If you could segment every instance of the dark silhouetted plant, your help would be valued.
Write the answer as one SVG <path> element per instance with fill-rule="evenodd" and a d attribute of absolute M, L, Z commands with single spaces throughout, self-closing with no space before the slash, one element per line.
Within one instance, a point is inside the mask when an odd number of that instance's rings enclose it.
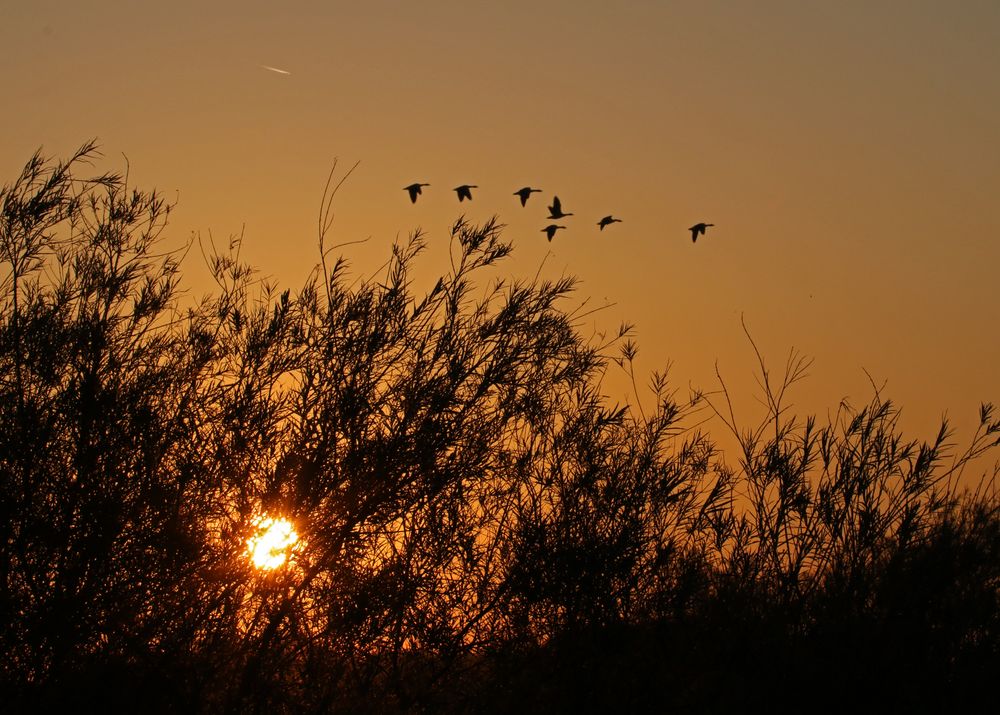
<path fill-rule="evenodd" d="M 653 374 L 649 403 L 613 404 L 603 393 L 606 372 L 621 369 L 633 382 L 636 348 L 625 325 L 610 339 L 583 336 L 588 307 L 571 304 L 575 281 L 497 279 L 497 267 L 512 249 L 496 219 L 476 226 L 461 218 L 450 229 L 451 268 L 425 294 L 414 291 L 410 273 L 427 240 L 420 232 L 397 244 L 378 276 L 350 279 L 347 262 L 326 246 L 338 184 L 328 183 L 319 219 L 320 264 L 299 291 L 280 290 L 239 259 L 241 239 L 203 252 L 217 288 L 198 301 L 180 291 L 181 251 L 166 251 L 161 236 L 170 208 L 158 194 L 129 188 L 127 176 L 76 177 L 98 154 L 90 143 L 63 164 L 34 156 L 17 179 L 0 190 L 0 260 L 4 269 L 0 310 L 0 599 L 3 686 L 16 706 L 271 712 L 650 708 L 725 709 L 756 702 L 746 689 L 773 687 L 772 710 L 782 682 L 818 689 L 839 668 L 848 682 L 868 687 L 875 668 L 908 685 L 917 703 L 968 692 L 997 661 L 998 514 L 994 491 L 961 492 L 957 475 L 998 441 L 1000 426 L 989 404 L 968 450 L 952 456 L 947 426 L 928 444 L 901 437 L 897 409 L 879 394 L 859 411 L 844 405 L 826 427 L 788 414 L 785 395 L 808 365 L 793 352 L 780 385 L 760 366 L 768 418 L 749 430 L 736 423 L 726 390 L 679 401 L 663 374 Z M 252 567 L 245 548 L 261 514 L 288 518 L 301 537 L 287 564 L 270 572 Z M 718 417 L 739 438 L 740 454 L 728 464 L 704 430 L 706 415 Z"/>

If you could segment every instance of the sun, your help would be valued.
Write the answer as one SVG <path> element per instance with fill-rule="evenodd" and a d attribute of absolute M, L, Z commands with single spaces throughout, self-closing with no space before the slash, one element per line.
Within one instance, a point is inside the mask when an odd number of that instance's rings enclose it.
<path fill-rule="evenodd" d="M 287 561 L 290 552 L 298 541 L 298 536 L 292 524 L 286 519 L 261 516 L 254 520 L 255 534 L 247 540 L 247 550 L 249 558 L 256 567 L 265 570 L 272 570 L 281 566 Z"/>

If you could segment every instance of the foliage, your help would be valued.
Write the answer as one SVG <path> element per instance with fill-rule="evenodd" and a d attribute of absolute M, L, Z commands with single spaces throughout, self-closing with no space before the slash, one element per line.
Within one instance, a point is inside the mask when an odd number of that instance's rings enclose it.
<path fill-rule="evenodd" d="M 132 189 L 124 176 L 75 177 L 98 154 L 90 143 L 64 163 L 34 155 L 16 181 L 0 189 L 0 260 L 5 269 L 0 300 L 0 639 L 3 686 L 23 705 L 259 711 L 510 709 L 529 702 L 553 708 L 589 703 L 728 707 L 741 701 L 707 680 L 767 682 L 759 663 L 781 658 L 803 688 L 850 662 L 846 649 L 865 648 L 865 665 L 885 668 L 891 647 L 909 648 L 891 672 L 913 687 L 937 676 L 943 693 L 976 680 L 969 675 L 997 664 L 998 512 L 991 489 L 963 495 L 954 476 L 998 442 L 1000 424 L 987 404 L 970 449 L 951 458 L 947 427 L 929 444 L 905 439 L 897 432 L 898 409 L 879 395 L 859 411 L 845 405 L 825 428 L 787 415 L 782 397 L 806 366 L 793 354 L 781 386 L 760 366 L 771 416 L 752 430 L 735 424 L 726 390 L 680 402 L 663 375 L 653 375 L 651 410 L 610 403 L 601 388 L 608 369 L 631 370 L 635 349 L 625 325 L 612 340 L 585 338 L 579 328 L 585 309 L 569 306 L 573 280 L 483 280 L 511 251 L 496 220 L 476 226 L 460 218 L 451 229 L 452 266 L 425 295 L 414 292 L 410 270 L 426 244 L 420 233 L 394 246 L 383 276 L 350 281 L 346 262 L 323 247 L 334 190 L 327 187 L 320 224 L 321 264 L 299 292 L 278 291 L 239 259 L 239 241 L 206 256 L 218 290 L 196 302 L 181 293 L 181 252 L 163 252 L 161 234 L 171 207 L 156 193 Z M 255 570 L 245 556 L 246 542 L 260 514 L 285 516 L 302 538 L 286 567 Z M 738 465 L 728 465 L 699 426 L 706 408 L 739 437 Z M 847 668 L 867 688 L 866 671 Z"/>

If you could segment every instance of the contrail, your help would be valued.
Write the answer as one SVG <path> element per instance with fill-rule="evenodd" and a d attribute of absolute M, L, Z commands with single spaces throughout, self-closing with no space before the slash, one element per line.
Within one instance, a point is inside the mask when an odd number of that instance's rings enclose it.
<path fill-rule="evenodd" d="M 265 65 L 259 65 L 261 68 L 277 73 L 284 75 L 290 75 L 291 72 L 277 68 Z"/>

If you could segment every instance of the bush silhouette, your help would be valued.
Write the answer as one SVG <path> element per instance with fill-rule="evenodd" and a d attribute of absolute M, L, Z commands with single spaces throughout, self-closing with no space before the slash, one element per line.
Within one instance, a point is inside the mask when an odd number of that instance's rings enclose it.
<path fill-rule="evenodd" d="M 1000 426 L 989 404 L 968 450 L 954 454 L 946 427 L 928 444 L 901 437 L 896 408 L 879 394 L 859 411 L 843 405 L 829 426 L 793 419 L 782 400 L 806 365 L 793 354 L 780 385 L 760 365 L 770 416 L 750 430 L 734 422 L 725 390 L 679 402 L 663 375 L 653 375 L 651 409 L 609 403 L 601 389 L 609 369 L 631 370 L 635 349 L 625 325 L 612 340 L 584 338 L 570 280 L 486 280 L 511 250 L 496 219 L 476 226 L 460 218 L 451 229 L 452 266 L 425 295 L 414 292 L 409 275 L 425 244 L 421 233 L 395 245 L 383 276 L 350 281 L 345 261 L 323 247 L 334 188 L 326 187 L 318 269 L 297 292 L 277 290 L 239 259 L 239 241 L 206 256 L 218 289 L 197 302 L 181 291 L 181 253 L 165 252 L 161 237 L 171 207 L 156 193 L 134 189 L 119 175 L 77 178 L 98 153 L 89 143 L 63 163 L 35 155 L 0 195 L 0 259 L 4 268 L 0 334 L 0 540 L 3 688 L 18 707 L 280 712 L 660 708 L 708 711 L 754 706 L 788 711 L 835 681 L 845 704 L 895 703 L 908 710 L 976 699 L 998 664 L 999 518 L 991 482 L 963 493 L 956 477 L 997 442 Z M 301 539 L 286 565 L 270 571 L 254 568 L 245 553 L 257 517 L 267 514 L 290 519 Z M 738 435 L 741 451 L 729 465 L 700 425 L 706 410 Z"/>

